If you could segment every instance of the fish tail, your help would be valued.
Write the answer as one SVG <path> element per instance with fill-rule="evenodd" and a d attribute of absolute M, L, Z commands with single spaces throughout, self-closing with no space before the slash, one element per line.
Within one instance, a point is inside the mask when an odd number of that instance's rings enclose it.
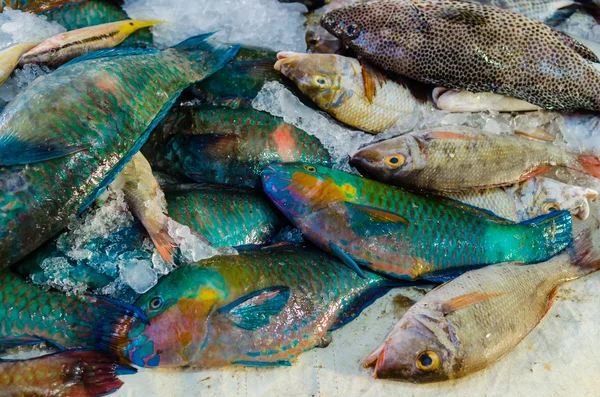
<path fill-rule="evenodd" d="M 91 297 L 96 300 L 96 305 L 95 310 L 98 315 L 96 325 L 96 345 L 97 349 L 107 352 L 116 353 L 120 352 L 122 348 L 128 344 L 128 335 L 131 330 L 141 325 L 150 323 L 144 312 L 136 306 L 106 297 Z"/>
<path fill-rule="evenodd" d="M 150 236 L 159 254 L 166 264 L 172 269 L 176 268 L 179 253 L 178 246 L 174 239 L 170 236 L 166 222 L 159 222 L 152 219 L 144 219 L 144 225 Z"/>
<path fill-rule="evenodd" d="M 600 158 L 596 156 L 592 155 L 580 155 L 577 160 L 578 164 L 582 169 L 577 170 L 584 172 L 597 178 L 600 178 Z"/>
<path fill-rule="evenodd" d="M 182 71 L 188 74 L 190 79 L 190 83 L 199 81 L 209 76 L 217 71 L 235 55 L 239 49 L 241 45 L 232 45 L 219 42 L 213 36 L 215 32 L 212 32 L 192 37 L 171 48 L 176 50 L 170 53 L 177 58 L 177 62 L 181 64 Z"/>
<path fill-rule="evenodd" d="M 529 263 L 534 263 L 544 261 L 561 252 L 572 242 L 572 214 L 568 211 L 555 211 L 527 221 L 520 223 L 519 226 L 526 226 L 524 234 L 519 236 L 519 240 L 524 243 L 524 262 Z"/>
<path fill-rule="evenodd" d="M 568 253 L 570 257 L 569 266 L 569 270 L 578 277 L 582 277 L 600 270 L 600 250 L 594 247 L 592 239 L 592 234 L 590 230 L 586 229 L 577 236 L 569 247 Z"/>
<path fill-rule="evenodd" d="M 116 376 L 121 375 L 132 374 L 138 372 L 132 367 L 125 364 L 119 364 L 116 357 L 95 351 L 73 351 L 75 352 L 59 353 L 59 354 L 68 356 L 69 366 L 76 375 L 69 381 L 70 385 L 68 395 L 79 396 L 93 396 L 104 395 L 112 393 L 119 389 L 124 383 Z"/>

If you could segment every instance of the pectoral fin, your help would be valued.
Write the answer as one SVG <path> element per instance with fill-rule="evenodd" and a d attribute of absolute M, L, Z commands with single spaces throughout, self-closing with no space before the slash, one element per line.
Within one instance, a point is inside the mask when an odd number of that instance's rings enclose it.
<path fill-rule="evenodd" d="M 218 310 L 219 313 L 227 313 L 232 319 L 235 325 L 243 329 L 252 331 L 265 326 L 269 324 L 271 317 L 279 314 L 288 302 L 290 295 L 290 288 L 283 286 L 277 286 L 264 289 L 244 296 Z"/>
<path fill-rule="evenodd" d="M 502 293 L 487 293 L 479 291 L 475 291 L 464 295 L 458 296 L 440 304 L 440 309 L 444 314 L 448 314 L 459 310 L 478 303 L 497 297 L 505 295 Z"/>
<path fill-rule="evenodd" d="M 361 278 L 365 279 L 366 277 L 365 273 L 361 270 L 357 263 L 355 259 L 345 252 L 338 246 L 332 242 L 329 242 L 329 247 L 333 255 L 339 259 L 347 266 L 352 270 L 354 270 Z"/>
<path fill-rule="evenodd" d="M 361 62 L 362 75 L 365 95 L 370 104 L 372 103 L 378 89 L 382 87 L 388 80 L 384 73 L 378 70 L 366 63 Z"/>
<path fill-rule="evenodd" d="M 554 32 L 561 38 L 564 43 L 581 56 L 588 61 L 595 63 L 599 63 L 600 61 L 597 56 L 593 51 L 577 40 L 570 36 L 562 32 L 556 31 Z"/>
<path fill-rule="evenodd" d="M 478 137 L 472 136 L 467 135 L 456 132 L 442 131 L 432 131 L 423 136 L 423 140 L 443 139 L 452 140 L 456 140 L 479 141 L 485 141 L 486 139 L 482 137 Z"/>
<path fill-rule="evenodd" d="M 0 138 L 0 166 L 9 166 L 22 165 L 41 162 L 67 156 L 86 149 L 88 145 L 68 145 L 62 139 L 45 137 L 37 132 L 30 131 L 26 134 L 21 134 L 17 137 L 13 135 L 6 135 Z"/>

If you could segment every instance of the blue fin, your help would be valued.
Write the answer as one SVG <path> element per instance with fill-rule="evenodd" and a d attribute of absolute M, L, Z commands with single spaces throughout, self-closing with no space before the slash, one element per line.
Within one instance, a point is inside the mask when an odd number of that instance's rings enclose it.
<path fill-rule="evenodd" d="M 107 174 L 104 179 L 88 196 L 88 198 L 80 208 L 78 215 L 84 211 L 103 193 L 106 188 L 117 176 L 131 159 L 140 149 L 147 140 L 150 134 L 156 126 L 162 120 L 173 105 L 183 90 L 183 89 L 172 94 L 143 134 L 137 140 L 129 151 Z"/>
<path fill-rule="evenodd" d="M 89 146 L 81 145 L 69 146 L 62 138 L 48 138 L 36 131 L 29 131 L 25 134 L 21 134 L 17 137 L 10 133 L 0 137 L 0 166 L 9 166 L 22 165 L 40 162 L 62 157 L 84 150 Z"/>
<path fill-rule="evenodd" d="M 171 47 L 176 49 L 183 50 L 190 49 L 195 50 L 206 45 L 205 43 L 207 39 L 214 35 L 217 32 L 216 31 L 204 33 L 189 38 Z"/>
<path fill-rule="evenodd" d="M 234 361 L 230 364 L 237 365 L 243 365 L 251 367 L 269 367 L 286 366 L 290 366 L 292 365 L 290 361 L 288 360 L 279 360 L 272 362 L 257 362 L 242 360 L 236 360 L 238 361 Z"/>
<path fill-rule="evenodd" d="M 541 224 L 553 219 L 559 219 L 565 216 L 570 215 L 570 212 L 566 210 L 562 210 L 560 211 L 553 211 L 543 215 L 538 216 L 538 217 L 521 222 L 519 225 L 536 225 Z"/>
<path fill-rule="evenodd" d="M 374 288 L 368 291 L 362 296 L 359 298 L 358 302 L 353 302 L 350 309 L 341 314 L 340 316 L 332 326 L 329 331 L 335 330 L 345 325 L 353 320 L 359 316 L 361 312 L 373 303 L 379 298 L 383 296 L 394 287 L 390 285 L 385 287 Z"/>
<path fill-rule="evenodd" d="M 57 70 L 82 62 L 92 60 L 104 58 L 138 55 L 143 55 L 154 54 L 160 52 L 159 50 L 150 48 L 143 48 L 121 47 L 116 48 L 112 48 L 99 50 L 88 53 L 80 56 L 60 66 Z"/>
<path fill-rule="evenodd" d="M 218 310 L 219 313 L 226 313 L 232 318 L 235 325 L 243 329 L 252 331 L 265 326 L 269 324 L 271 317 L 279 314 L 287 304 L 290 296 L 290 288 L 283 286 L 277 286 L 264 289 L 244 296 Z"/>
<path fill-rule="evenodd" d="M 405 229 L 410 223 L 407 219 L 395 213 L 373 207 L 346 202 L 345 204 L 349 214 L 349 221 L 354 233 L 360 236 L 367 237 L 373 234 L 381 235 L 390 234 L 395 232 L 399 232 Z"/>
<path fill-rule="evenodd" d="M 333 255 L 340 259 L 342 262 L 352 270 L 354 270 L 361 278 L 365 279 L 366 275 L 358 265 L 357 261 L 344 251 L 337 245 L 332 242 L 329 242 L 329 247 L 331 250 Z M 361 264 L 365 265 L 369 263 L 364 261 L 361 261 Z"/>
<path fill-rule="evenodd" d="M 486 265 L 476 265 L 478 266 L 473 266 L 456 268 L 440 270 L 435 271 L 421 275 L 420 279 L 434 283 L 438 284 L 442 284 L 452 280 L 458 277 L 467 272 L 485 267 Z"/>

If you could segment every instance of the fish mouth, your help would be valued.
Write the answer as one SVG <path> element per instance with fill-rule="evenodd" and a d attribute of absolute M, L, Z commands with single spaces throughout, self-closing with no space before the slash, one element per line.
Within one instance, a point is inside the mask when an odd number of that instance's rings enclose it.
<path fill-rule="evenodd" d="M 372 173 L 371 171 L 375 169 L 380 162 L 379 157 L 373 155 L 363 149 L 364 150 L 360 150 L 353 155 L 349 161 L 350 165 L 358 169 L 361 174 L 367 175 L 371 175 Z"/>
<path fill-rule="evenodd" d="M 284 189 L 288 187 L 291 182 L 291 178 L 285 170 L 281 167 L 277 165 L 270 165 L 263 170 L 261 174 L 264 189 L 266 193 L 271 194 L 276 194 L 281 193 Z"/>
<path fill-rule="evenodd" d="M 286 77 L 291 80 L 297 84 L 305 83 L 304 79 L 306 78 L 307 74 L 302 66 L 302 59 L 309 54 L 303 54 L 292 52 L 281 52 L 277 54 L 278 60 L 274 65 L 274 69 L 282 74 Z"/>

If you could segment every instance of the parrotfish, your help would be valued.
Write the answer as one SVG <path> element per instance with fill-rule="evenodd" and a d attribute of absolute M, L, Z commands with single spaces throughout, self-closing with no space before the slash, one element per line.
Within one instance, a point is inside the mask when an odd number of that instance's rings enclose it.
<path fill-rule="evenodd" d="M 126 20 L 87 27 L 59 34 L 48 39 L 36 46 L 21 57 L 19 64 L 22 66 L 29 63 L 40 64 L 57 67 L 77 57 L 93 51 L 114 47 L 121 43 L 130 35 L 139 29 L 152 26 L 163 22 L 152 20 Z"/>
<path fill-rule="evenodd" d="M 393 80 L 380 71 L 353 58 L 330 54 L 301 54 L 284 52 L 277 55 L 279 60 L 274 68 L 293 81 L 305 95 L 312 99 L 318 106 L 340 121 L 352 127 L 374 134 L 390 130 L 409 131 L 421 120 L 427 95 L 417 91 L 418 86 L 413 82 Z"/>
<path fill-rule="evenodd" d="M 174 47 L 162 50 L 134 48 L 112 49 L 91 53 L 72 61 L 51 74 L 37 79 L 9 103 L 0 115 L 0 267 L 15 262 L 65 227 L 70 216 L 85 210 L 114 178 L 143 144 L 154 127 L 164 116 L 183 89 L 191 83 L 202 79 L 217 70 L 234 55 L 238 47 L 218 43 L 207 34 L 191 38 Z"/>
<path fill-rule="evenodd" d="M 484 5 L 495 6 L 513 11 L 527 16 L 535 20 L 541 21 L 550 26 L 557 26 L 578 11 L 586 12 L 600 22 L 600 9 L 597 3 L 592 0 L 467 0 Z"/>
<path fill-rule="evenodd" d="M 18 10 L 37 13 L 48 10 L 64 6 L 65 5 L 84 1 L 86 0 L 0 0 L 0 12 L 6 7 L 13 9 Z"/>
<path fill-rule="evenodd" d="M 180 268 L 161 279 L 155 287 L 134 303 L 149 316 L 149 326 L 141 326 L 130 332 L 130 342 L 120 350 L 121 354 L 133 364 L 143 367 L 217 367 L 234 364 L 253 366 L 291 365 L 290 360 L 308 349 L 327 346 L 331 339 L 329 331 L 340 327 L 357 316 L 368 304 L 394 286 L 394 282 L 370 272 L 363 279 L 330 256 L 316 249 L 290 245 L 243 252 L 235 256 L 219 256 Z"/>
<path fill-rule="evenodd" d="M 275 116 L 257 110 L 244 108 L 235 109 L 222 106 L 196 106 L 174 108 L 158 127 L 153 135 L 142 150 L 155 169 L 174 174 L 188 177 L 199 182 L 217 183 L 248 187 L 260 187 L 260 173 L 264 167 L 273 162 L 307 161 L 327 165 L 331 160 L 328 152 L 317 138 Z"/>
<path fill-rule="evenodd" d="M 352 156 L 351 163 L 363 173 L 383 182 L 430 190 L 451 192 L 510 185 L 524 181 L 560 166 L 567 167 L 600 178 L 600 159 L 595 155 L 569 153 L 562 148 L 544 141 L 528 139 L 515 135 L 499 135 L 465 127 L 441 127 L 429 130 L 417 131 L 365 147 Z"/>
<path fill-rule="evenodd" d="M 116 376 L 137 373 L 135 369 L 129 365 L 119 364 L 116 359 L 109 355 L 94 351 L 71 351 L 61 353 L 51 354 L 28 360 L 0 360 L 0 385 L 2 397 L 45 396 L 76 397 L 93 397 L 113 393 L 121 387 L 124 383 Z"/>
<path fill-rule="evenodd" d="M 441 193 L 445 196 L 479 208 L 486 209 L 503 218 L 516 222 L 522 222 L 554 211 L 567 210 L 573 215 L 583 220 L 587 219 L 590 213 L 590 205 L 588 200 L 595 200 L 598 196 L 598 192 L 592 189 L 562 183 L 555 180 L 543 177 L 535 177 L 522 183 L 506 187 L 489 189 Z"/>
<path fill-rule="evenodd" d="M 277 210 L 263 193 L 253 189 L 229 187 L 220 185 L 192 184 L 169 186 L 165 188 L 165 196 L 171 218 L 179 223 L 190 227 L 191 231 L 205 238 L 216 248 L 261 245 L 267 244 L 286 223 L 285 217 Z M 17 263 L 14 268 L 20 274 L 33 280 L 36 284 L 55 285 L 55 274 L 52 268 L 42 268 L 43 261 L 59 257 L 67 265 L 63 267 L 60 283 L 68 279 L 71 286 L 78 286 L 78 290 L 98 290 L 105 287 L 117 278 L 118 273 L 115 265 L 127 259 L 134 259 L 153 263 L 154 247 L 142 225 L 136 222 L 130 226 L 118 228 L 107 235 L 90 239 L 77 246 L 73 245 L 67 233 L 63 233 Z M 71 255 L 72 251 L 90 253 L 80 257 Z M 180 255 L 176 255 L 174 259 L 181 260 Z"/>
<path fill-rule="evenodd" d="M 509 261 L 532 263 L 547 260 L 565 248 L 571 241 L 571 214 L 566 211 L 555 212 L 518 224 L 500 218 L 486 211 L 445 199 L 420 195 L 351 174 L 314 165 L 302 164 L 282 164 L 268 166 L 263 172 L 263 186 L 266 193 L 276 205 L 304 235 L 309 240 L 326 251 L 338 257 L 347 265 L 362 275 L 361 265 L 382 273 L 402 279 L 422 278 L 434 281 L 444 280 L 467 268 Z"/>
<path fill-rule="evenodd" d="M 17 66 L 22 55 L 24 54 L 37 45 L 39 43 L 21 43 L 10 47 L 0 52 L 0 85 L 3 84 L 6 80 L 12 73 Z"/>
<path fill-rule="evenodd" d="M 59 8 L 49 10 L 42 13 L 49 21 L 54 21 L 65 27 L 67 31 L 79 29 L 91 26 L 120 21 L 129 19 L 128 15 L 121 7 L 111 0 L 88 0 L 86 1 L 67 4 Z M 144 28 L 137 31 L 130 35 L 126 40 L 121 43 L 121 46 L 138 47 L 145 47 L 152 46 L 153 42 L 152 34 L 148 28 Z"/>
<path fill-rule="evenodd" d="M 49 290 L 27 283 L 23 279 L 7 270 L 0 272 L 0 351 L 23 345 L 31 345 L 45 342 L 61 350 L 78 348 L 93 349 L 99 348 L 108 351 L 116 344 L 123 343 L 122 339 L 138 321 L 147 322 L 144 313 L 132 305 L 107 298 L 91 296 L 69 296 L 59 291 Z"/>
<path fill-rule="evenodd" d="M 321 24 L 359 55 L 374 65 L 421 82 L 441 87 L 478 93 L 489 92 L 516 98 L 549 110 L 583 110 L 600 111 L 600 73 L 590 62 L 598 62 L 597 56 L 589 49 L 569 36 L 522 15 L 495 7 L 454 0 L 440 0 L 433 2 L 425 0 L 377 0 L 331 11 L 321 19 Z"/>
<path fill-rule="evenodd" d="M 380 378 L 393 378 L 416 383 L 426 383 L 459 378 L 480 370 L 494 363 L 508 353 L 538 325 L 553 304 L 560 285 L 600 270 L 600 252 L 593 246 L 589 230 L 579 235 L 565 252 L 543 263 L 525 266 L 513 263 L 500 264 L 469 272 L 433 290 L 411 308 L 393 328 L 382 344 L 365 360 L 365 366 L 374 366 L 374 376 Z"/>

